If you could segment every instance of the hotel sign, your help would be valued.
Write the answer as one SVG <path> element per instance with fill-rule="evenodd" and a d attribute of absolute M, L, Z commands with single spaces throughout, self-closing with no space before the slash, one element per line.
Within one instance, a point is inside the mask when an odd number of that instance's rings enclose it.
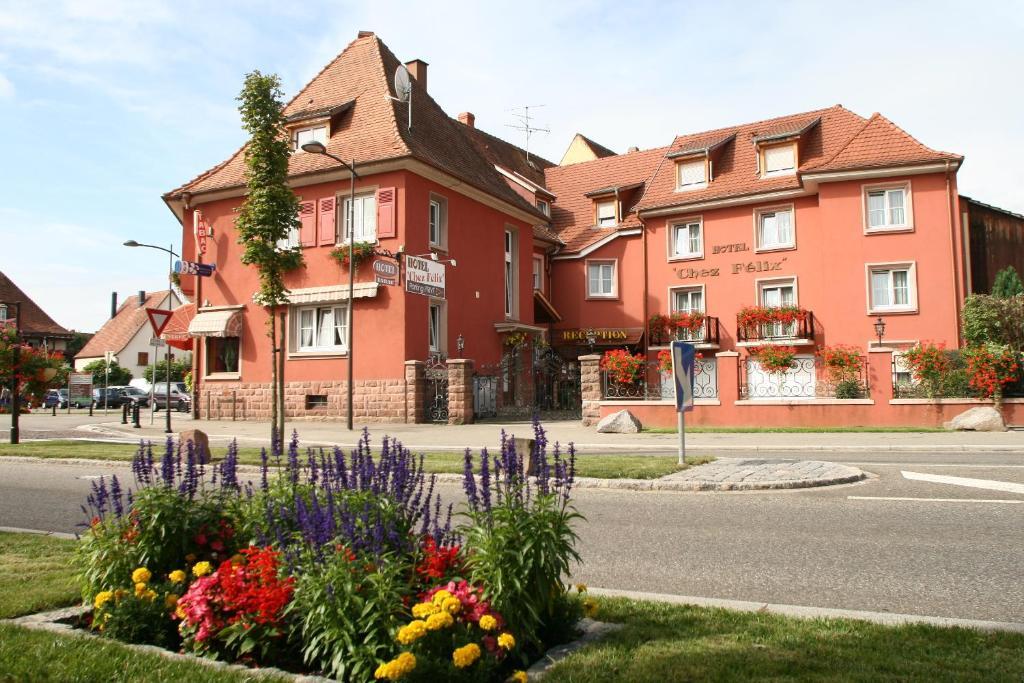
<path fill-rule="evenodd" d="M 405 288 L 407 292 L 414 293 L 441 299 L 445 299 L 445 264 L 428 259 L 407 255 L 406 262 Z"/>
<path fill-rule="evenodd" d="M 596 345 L 620 345 L 636 343 L 642 332 L 642 328 L 594 328 L 593 332 Z M 555 343 L 572 344 L 584 345 L 588 344 L 587 335 L 588 329 L 566 329 L 564 330 L 556 330 Z"/>

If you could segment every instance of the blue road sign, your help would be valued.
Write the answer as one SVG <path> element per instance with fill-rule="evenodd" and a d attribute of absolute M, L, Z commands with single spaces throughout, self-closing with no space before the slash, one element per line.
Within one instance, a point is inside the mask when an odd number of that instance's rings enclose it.
<path fill-rule="evenodd" d="M 211 264 L 183 261 L 176 261 L 174 267 L 174 271 L 179 274 L 190 275 L 195 275 L 203 277 L 207 277 L 212 276 L 216 268 L 215 264 Z"/>
<path fill-rule="evenodd" d="M 693 410 L 694 377 L 696 350 L 693 344 L 682 341 L 671 341 L 671 351 L 677 412 L 689 411 Z"/>

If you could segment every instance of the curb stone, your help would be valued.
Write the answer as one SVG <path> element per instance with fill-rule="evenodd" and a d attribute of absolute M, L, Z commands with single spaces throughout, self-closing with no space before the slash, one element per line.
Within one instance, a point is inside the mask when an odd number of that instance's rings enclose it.
<path fill-rule="evenodd" d="M 624 624 L 601 622 L 585 617 L 579 622 L 583 633 L 578 639 L 549 649 L 542 657 L 527 669 L 528 680 L 541 680 L 551 668 L 569 655 L 609 634 L 622 629 Z"/>

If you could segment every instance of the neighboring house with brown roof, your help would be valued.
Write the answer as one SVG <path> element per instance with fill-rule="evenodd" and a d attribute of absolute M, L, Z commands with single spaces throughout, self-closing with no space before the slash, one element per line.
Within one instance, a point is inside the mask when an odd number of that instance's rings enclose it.
<path fill-rule="evenodd" d="M 577 132 L 559 163 L 560 167 L 592 160 L 611 156 L 615 156 L 615 152 Z"/>
<path fill-rule="evenodd" d="M 141 299 L 138 295 L 131 295 L 119 306 L 114 316 L 107 321 L 86 344 L 75 357 L 75 370 L 81 370 L 92 362 L 104 359 L 109 352 L 118 364 L 131 372 L 134 378 L 141 378 L 147 366 L 163 358 L 164 347 L 152 347 L 150 342 L 154 336 L 146 308 L 173 310 L 183 303 L 175 293 L 164 290 L 145 293 Z M 172 357 L 176 357 L 183 352 L 172 349 Z"/>
<path fill-rule="evenodd" d="M 0 271 L 0 322 L 18 316 L 22 339 L 30 346 L 64 352 L 68 340 L 73 336 L 72 332 L 58 324 L 4 273 Z"/>

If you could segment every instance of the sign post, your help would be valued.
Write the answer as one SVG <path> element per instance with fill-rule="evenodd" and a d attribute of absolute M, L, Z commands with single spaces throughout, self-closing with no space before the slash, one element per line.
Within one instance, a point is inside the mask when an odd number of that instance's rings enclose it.
<path fill-rule="evenodd" d="M 685 413 L 693 409 L 693 395 L 696 352 L 694 344 L 681 341 L 671 341 L 671 353 L 676 405 L 678 420 L 679 447 L 678 452 L 678 465 L 685 465 Z"/>
<path fill-rule="evenodd" d="M 410 255 L 406 255 L 406 269 L 405 288 L 407 292 L 419 294 L 438 299 L 445 299 L 445 264 L 433 260 Z"/>
<path fill-rule="evenodd" d="M 92 384 L 93 378 L 91 373 L 80 373 L 70 372 L 68 378 L 68 413 L 70 414 L 72 405 L 84 401 L 90 406 L 93 400 L 92 389 Z"/>

